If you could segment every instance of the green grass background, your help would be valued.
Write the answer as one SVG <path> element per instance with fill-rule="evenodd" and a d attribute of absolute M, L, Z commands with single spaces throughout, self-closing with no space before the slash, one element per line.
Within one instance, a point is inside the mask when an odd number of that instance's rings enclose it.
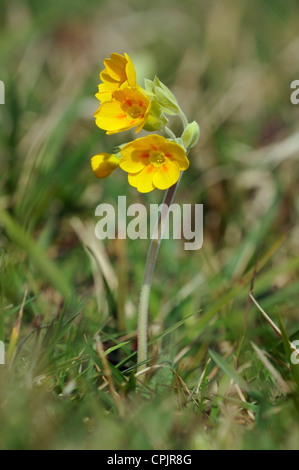
<path fill-rule="evenodd" d="M 6 104 L 0 106 L 0 309 L 0 336 L 12 356 L 10 362 L 0 368 L 0 449 L 299 449 L 298 366 L 292 366 L 287 338 L 299 340 L 298 321 L 299 284 L 298 165 L 299 147 L 298 108 L 290 103 L 290 83 L 299 77 L 298 2 L 281 0 L 185 0 L 68 1 L 0 0 L 0 78 L 5 84 Z M 204 204 L 204 246 L 197 252 L 184 251 L 183 241 L 169 240 L 162 243 L 151 292 L 149 340 L 152 370 L 145 388 L 140 386 L 136 372 L 136 331 L 138 298 L 148 245 L 148 240 L 99 242 L 94 236 L 96 205 L 105 202 L 116 204 L 118 195 L 126 195 L 128 203 L 160 203 L 164 194 L 159 190 L 144 196 L 128 185 L 126 175 L 119 170 L 106 180 L 97 180 L 90 169 L 90 158 L 99 151 L 111 152 L 115 146 L 134 137 L 133 132 L 107 137 L 94 123 L 93 114 L 97 107 L 96 92 L 103 60 L 112 52 L 129 53 L 136 67 L 139 84 L 156 75 L 173 90 L 190 121 L 196 119 L 201 127 L 201 141 L 190 153 L 190 167 L 183 177 L 175 202 Z M 255 305 L 247 301 L 258 252 L 259 256 L 253 292 L 264 311 L 283 329 L 283 341 L 277 336 Z M 105 377 L 103 359 L 96 351 L 96 338 L 100 336 L 112 377 Z M 20 311 L 24 313 L 16 346 L 9 341 Z M 179 123 L 173 122 L 174 129 L 180 132 Z M 26 290 L 26 304 L 21 308 Z"/>

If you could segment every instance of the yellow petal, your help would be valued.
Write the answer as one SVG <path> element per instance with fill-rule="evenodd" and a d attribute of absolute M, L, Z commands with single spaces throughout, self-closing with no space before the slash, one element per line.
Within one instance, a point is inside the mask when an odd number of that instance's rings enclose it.
<path fill-rule="evenodd" d="M 133 64 L 129 56 L 125 52 L 125 57 L 127 61 L 126 68 L 126 74 L 128 83 L 130 87 L 136 87 L 136 72 Z"/>
<path fill-rule="evenodd" d="M 175 161 L 168 160 L 166 164 L 156 169 L 156 171 L 153 176 L 153 185 L 159 189 L 163 190 L 167 189 L 177 182 L 180 176 L 180 171 L 179 164 Z"/>
<path fill-rule="evenodd" d="M 158 150 L 159 147 L 162 141 L 163 144 L 166 140 L 164 137 L 157 135 L 153 134 L 148 136 L 136 139 L 134 141 L 127 144 L 123 147 L 122 148 L 122 155 L 129 154 L 134 150 L 137 149 L 135 150 L 145 151 Z"/>
<path fill-rule="evenodd" d="M 98 100 L 102 103 L 106 101 L 111 101 L 112 93 L 108 91 L 102 91 L 100 92 L 99 92 L 95 95 Z"/>
<path fill-rule="evenodd" d="M 110 74 L 108 73 L 106 69 L 104 69 L 100 74 L 100 78 L 104 84 L 105 85 L 111 85 L 118 87 L 119 83 L 120 82 L 116 79 L 112 78 Z"/>
<path fill-rule="evenodd" d="M 112 97 L 112 93 L 117 89 L 118 85 L 116 84 L 106 82 L 101 84 L 98 87 L 98 93 L 95 95 L 97 99 L 99 99 L 101 102 L 102 103 L 106 101 L 111 101 Z"/>
<path fill-rule="evenodd" d="M 154 188 L 153 181 L 153 177 L 155 173 L 156 169 L 151 165 L 146 165 L 139 173 L 131 174 L 131 172 L 128 176 L 128 181 L 130 185 L 136 188 L 139 192 L 146 193 L 152 191 Z"/>
<path fill-rule="evenodd" d="M 115 155 L 106 153 L 101 153 L 92 157 L 91 162 L 92 169 L 97 178 L 104 178 L 108 176 L 112 173 L 113 170 L 119 166 L 119 160 Z"/>
<path fill-rule="evenodd" d="M 107 101 L 102 104 L 95 114 L 97 126 L 100 128 L 110 132 L 116 132 L 129 129 L 129 128 L 134 127 L 136 120 L 129 119 L 127 115 L 123 110 L 120 103 L 116 101 Z"/>
<path fill-rule="evenodd" d="M 123 153 L 122 151 L 122 156 L 120 160 L 120 168 L 125 171 L 129 173 L 136 173 L 141 171 L 148 162 L 148 156 L 150 155 L 139 150 L 134 150 L 131 152 L 127 152 Z"/>
<path fill-rule="evenodd" d="M 126 53 L 125 56 L 116 53 L 112 53 L 110 58 L 104 60 L 105 69 L 100 74 L 100 78 L 102 82 L 99 86 L 99 91 L 95 96 L 103 103 L 112 99 L 112 94 L 119 89 L 124 87 L 128 88 L 129 87 L 133 88 L 142 92 L 141 88 L 136 84 L 136 72 L 133 64 L 130 58 Z"/>
<path fill-rule="evenodd" d="M 135 132 L 137 133 L 144 127 L 146 123 L 151 110 L 151 103 L 148 99 L 148 105 L 142 121 L 141 122 L 137 127 Z"/>
<path fill-rule="evenodd" d="M 116 53 L 112 53 L 110 59 L 106 59 L 104 60 L 104 64 L 106 67 L 108 74 L 114 79 L 121 82 L 126 80 L 126 66 L 127 62 L 126 58 L 121 55 Z"/>
<path fill-rule="evenodd" d="M 161 149 L 167 158 L 168 158 L 172 161 L 176 161 L 178 164 L 181 171 L 186 170 L 189 166 L 189 161 L 187 157 L 186 156 L 186 152 L 184 148 L 179 145 L 175 143 L 169 142 L 167 142 L 161 146 Z"/>
<path fill-rule="evenodd" d="M 95 112 L 96 124 L 101 128 L 109 132 L 109 134 L 123 131 L 131 128 L 137 126 L 139 131 L 143 127 L 147 118 L 151 105 L 149 99 L 144 94 L 140 92 L 138 88 L 122 87 L 113 92 L 111 100 L 102 102 L 102 106 Z"/>

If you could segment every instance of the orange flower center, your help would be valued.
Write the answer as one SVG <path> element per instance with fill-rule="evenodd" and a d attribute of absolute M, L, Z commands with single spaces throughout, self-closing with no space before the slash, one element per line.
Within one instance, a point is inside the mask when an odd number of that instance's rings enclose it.
<path fill-rule="evenodd" d="M 153 151 L 150 153 L 149 160 L 149 161 L 153 166 L 158 168 L 166 163 L 166 158 L 164 154 L 164 153 L 157 151 Z"/>
<path fill-rule="evenodd" d="M 130 105 L 126 111 L 126 112 L 128 116 L 134 119 L 137 119 L 141 117 L 144 113 L 144 111 L 142 107 L 137 104 L 133 104 L 131 107 Z"/>

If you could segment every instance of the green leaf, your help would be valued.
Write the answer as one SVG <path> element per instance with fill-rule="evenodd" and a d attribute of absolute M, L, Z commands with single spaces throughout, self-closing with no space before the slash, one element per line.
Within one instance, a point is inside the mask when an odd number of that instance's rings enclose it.
<path fill-rule="evenodd" d="M 236 383 L 242 387 L 245 391 L 249 392 L 250 389 L 248 384 L 245 381 L 233 367 L 229 364 L 219 355 L 215 352 L 209 349 L 209 353 L 211 357 L 221 370 L 227 375 Z"/>
<path fill-rule="evenodd" d="M 28 257 L 32 263 L 36 265 L 43 277 L 65 297 L 69 297 L 72 291 L 70 286 L 64 275 L 55 263 L 47 257 L 47 255 L 41 247 L 37 243 L 7 212 L 2 210 L 0 213 L 0 221 L 3 225 L 7 233 L 7 235 L 27 253 Z"/>
<path fill-rule="evenodd" d="M 109 348 L 105 351 L 105 356 L 109 355 L 112 352 L 123 347 L 124 346 L 130 342 L 128 341 L 126 341 L 116 345 Z"/>

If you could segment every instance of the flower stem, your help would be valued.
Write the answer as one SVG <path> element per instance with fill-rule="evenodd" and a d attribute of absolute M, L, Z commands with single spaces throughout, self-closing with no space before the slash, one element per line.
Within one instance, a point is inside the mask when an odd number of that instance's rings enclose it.
<path fill-rule="evenodd" d="M 188 124 L 188 120 L 185 114 L 181 108 L 180 109 L 180 114 L 179 114 L 182 120 L 182 124 L 183 122 L 184 130 L 186 128 Z"/>
<path fill-rule="evenodd" d="M 164 128 L 165 133 L 175 141 L 176 139 L 176 135 L 167 127 Z"/>
<path fill-rule="evenodd" d="M 182 171 L 179 180 L 167 190 L 164 198 L 161 213 L 160 211 L 158 222 L 154 232 L 151 236 L 151 241 L 147 257 L 142 285 L 140 293 L 138 317 L 138 355 L 137 359 L 139 366 L 138 371 L 142 371 L 146 367 L 147 355 L 147 332 L 148 314 L 149 298 L 153 274 L 158 252 L 163 235 L 166 222 L 169 214 L 169 210 L 173 200 L 182 175 Z"/>

